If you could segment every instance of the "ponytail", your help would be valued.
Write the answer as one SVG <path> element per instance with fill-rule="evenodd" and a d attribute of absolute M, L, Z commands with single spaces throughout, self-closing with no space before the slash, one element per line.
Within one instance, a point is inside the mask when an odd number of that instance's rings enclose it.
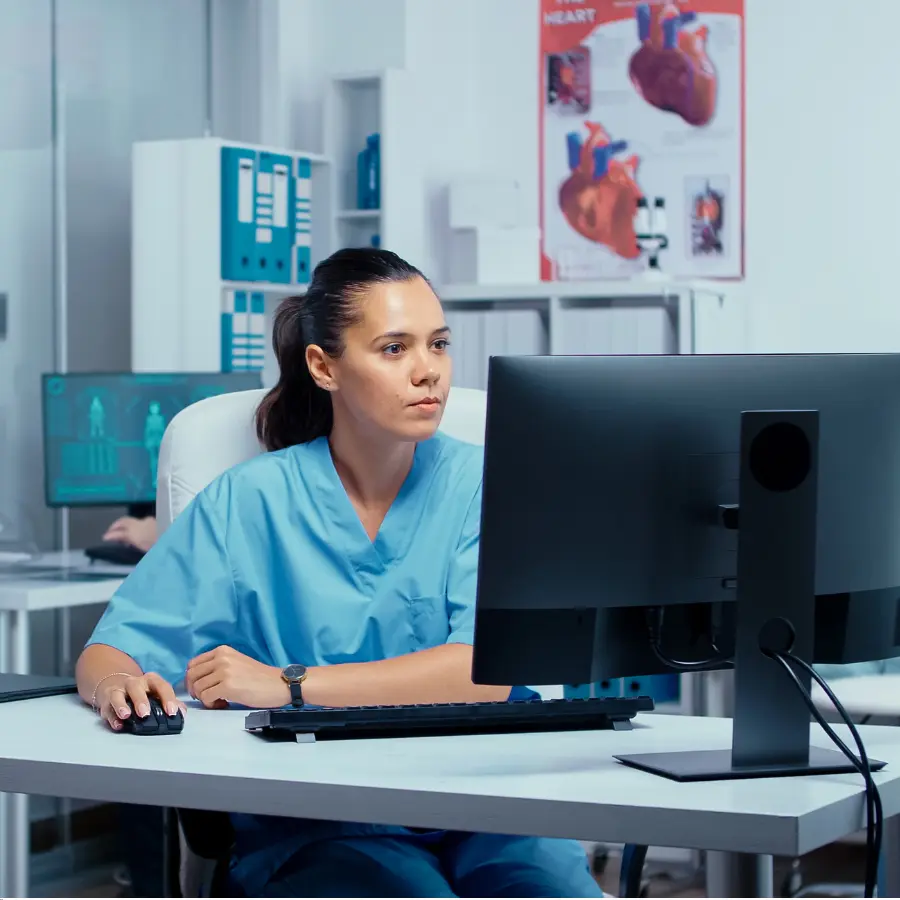
<path fill-rule="evenodd" d="M 331 358 L 338 359 L 344 351 L 344 331 L 361 319 L 360 297 L 374 284 L 406 281 L 424 277 L 420 271 L 392 252 L 374 248 L 342 249 L 317 265 L 306 293 L 284 299 L 276 314 L 273 331 L 273 347 L 280 371 L 278 384 L 265 395 L 256 412 L 256 429 L 259 440 L 270 451 L 308 442 L 330 434 L 333 422 L 332 396 L 316 384 L 306 363 L 306 350 L 311 345 L 317 345 Z"/>
<path fill-rule="evenodd" d="M 284 300 L 276 315 L 273 330 L 273 347 L 280 370 L 279 382 L 266 395 L 258 407 L 256 415 L 256 427 L 259 440 L 270 451 L 308 442 L 330 433 L 333 415 L 330 395 L 315 383 L 306 363 L 305 352 L 308 345 L 303 336 L 304 296 L 293 296 Z"/>

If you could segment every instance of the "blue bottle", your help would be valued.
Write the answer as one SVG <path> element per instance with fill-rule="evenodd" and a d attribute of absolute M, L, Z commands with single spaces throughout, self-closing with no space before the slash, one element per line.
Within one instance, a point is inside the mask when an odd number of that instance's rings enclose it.
<path fill-rule="evenodd" d="M 369 154 L 368 146 L 358 153 L 357 160 L 357 165 L 356 204 L 358 209 L 368 209 L 368 204 Z"/>
<path fill-rule="evenodd" d="M 368 189 L 369 209 L 380 209 L 380 136 L 377 132 L 367 137 L 368 169 Z"/>

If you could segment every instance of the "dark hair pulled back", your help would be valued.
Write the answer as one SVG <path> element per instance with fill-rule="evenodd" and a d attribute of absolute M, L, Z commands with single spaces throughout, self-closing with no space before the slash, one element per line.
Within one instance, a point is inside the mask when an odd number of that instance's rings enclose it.
<path fill-rule="evenodd" d="M 317 265 L 306 293 L 286 298 L 277 310 L 273 331 L 273 346 L 280 370 L 279 382 L 266 394 L 256 412 L 256 426 L 258 438 L 268 450 L 275 450 L 310 441 L 330 433 L 334 419 L 330 394 L 316 384 L 307 366 L 305 353 L 308 346 L 317 345 L 332 358 L 339 358 L 344 350 L 344 331 L 361 319 L 360 299 L 367 289 L 377 284 L 408 281 L 423 276 L 419 270 L 393 252 L 374 248 L 352 248 L 339 250 Z"/>

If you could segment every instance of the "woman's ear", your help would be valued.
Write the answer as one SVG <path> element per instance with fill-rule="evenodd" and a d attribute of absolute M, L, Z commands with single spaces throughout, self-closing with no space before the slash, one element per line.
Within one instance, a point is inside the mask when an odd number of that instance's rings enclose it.
<path fill-rule="evenodd" d="M 334 390 L 335 384 L 333 365 L 333 360 L 317 345 L 312 344 L 306 347 L 305 355 L 306 363 L 312 378 L 319 387 L 325 390 Z"/>

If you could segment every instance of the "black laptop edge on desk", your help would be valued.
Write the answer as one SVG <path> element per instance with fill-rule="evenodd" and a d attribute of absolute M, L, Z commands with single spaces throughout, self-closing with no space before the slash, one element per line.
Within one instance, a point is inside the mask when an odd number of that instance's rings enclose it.
<path fill-rule="evenodd" d="M 74 679 L 64 677 L 0 673 L 0 703 L 32 699 L 74 693 L 78 690 Z"/>

